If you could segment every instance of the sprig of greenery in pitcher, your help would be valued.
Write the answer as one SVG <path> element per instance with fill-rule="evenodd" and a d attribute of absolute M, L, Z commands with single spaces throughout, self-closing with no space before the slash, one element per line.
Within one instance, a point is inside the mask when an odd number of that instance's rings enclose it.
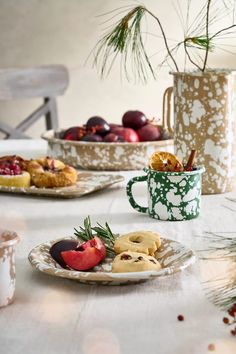
<path fill-rule="evenodd" d="M 215 49 L 215 40 L 223 35 L 230 35 L 235 31 L 236 27 L 233 15 L 232 22 L 226 27 L 220 28 L 212 33 L 211 28 L 215 23 L 227 14 L 234 14 L 235 6 L 235 0 L 207 0 L 202 7 L 191 24 L 189 25 L 190 10 L 191 0 L 187 0 L 186 28 L 184 31 L 184 39 L 171 47 L 163 26 L 158 16 L 142 5 L 131 8 L 124 7 L 110 12 L 112 21 L 118 15 L 124 12 L 128 11 L 126 14 L 110 27 L 108 31 L 97 44 L 93 52 L 94 58 L 94 65 L 99 68 L 102 77 L 108 75 L 116 59 L 120 56 L 121 62 L 121 67 L 124 71 L 126 77 L 129 81 L 130 76 L 128 67 L 129 59 L 132 66 L 132 71 L 136 78 L 146 82 L 150 73 L 156 79 L 156 74 L 144 44 L 145 42 L 144 38 L 147 34 L 142 32 L 142 23 L 146 14 L 156 22 L 165 46 L 166 53 L 160 66 L 166 63 L 176 71 L 179 71 L 179 65 L 176 58 L 178 52 L 180 48 L 184 49 L 185 55 L 185 62 L 190 63 L 199 70 L 206 71 L 209 56 L 209 52 Z M 218 9 L 221 2 L 223 6 L 223 11 Z M 182 17 L 181 11 L 177 9 L 181 15 L 178 17 Z"/>

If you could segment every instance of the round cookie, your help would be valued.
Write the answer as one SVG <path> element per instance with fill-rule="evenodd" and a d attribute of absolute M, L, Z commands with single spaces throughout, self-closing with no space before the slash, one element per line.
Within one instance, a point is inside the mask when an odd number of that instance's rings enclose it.
<path fill-rule="evenodd" d="M 77 173 L 75 169 L 70 166 L 65 164 L 59 160 L 53 159 L 48 157 L 30 161 L 28 165 L 27 169 L 31 176 L 32 183 L 37 187 L 45 188 L 62 187 L 70 186 L 76 183 L 77 179 Z"/>
<path fill-rule="evenodd" d="M 161 244 L 160 234 L 150 231 L 135 231 L 137 232 L 133 232 L 126 234 L 125 234 L 119 237 L 115 240 L 114 248 L 115 252 L 119 254 L 120 253 L 124 251 L 130 251 L 144 253 L 148 255 L 154 256 L 155 253 L 160 246 Z"/>
<path fill-rule="evenodd" d="M 139 272 L 153 270 L 160 270 L 161 266 L 159 262 L 153 257 L 142 253 L 136 252 L 126 251 L 117 255 L 114 259 L 112 265 L 112 272 L 116 273 L 133 272 Z"/>

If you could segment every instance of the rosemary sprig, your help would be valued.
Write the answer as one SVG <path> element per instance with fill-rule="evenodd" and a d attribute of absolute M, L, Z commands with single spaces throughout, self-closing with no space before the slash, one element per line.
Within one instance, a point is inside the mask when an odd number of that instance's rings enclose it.
<path fill-rule="evenodd" d="M 84 221 L 84 227 L 79 226 L 79 230 L 75 228 L 73 229 L 75 230 L 74 235 L 80 239 L 81 240 L 85 242 L 97 236 L 103 241 L 106 247 L 108 257 L 109 256 L 114 256 L 114 248 L 115 236 L 111 230 L 107 222 L 106 221 L 105 226 L 103 226 L 99 223 L 97 223 L 97 226 L 92 227 L 91 225 L 91 221 L 89 216 L 87 216 Z"/>
<path fill-rule="evenodd" d="M 100 237 L 105 239 L 108 240 L 111 245 L 114 246 L 115 238 L 107 222 L 106 221 L 105 226 L 104 228 L 101 224 L 97 223 L 98 226 L 93 227 L 93 229 L 96 233 Z"/>
<path fill-rule="evenodd" d="M 94 236 L 92 231 L 90 218 L 89 216 L 84 219 L 84 228 L 80 226 L 79 225 L 80 231 L 78 229 L 74 228 L 75 231 L 74 234 L 76 236 L 83 241 L 87 241 L 93 238 Z"/>

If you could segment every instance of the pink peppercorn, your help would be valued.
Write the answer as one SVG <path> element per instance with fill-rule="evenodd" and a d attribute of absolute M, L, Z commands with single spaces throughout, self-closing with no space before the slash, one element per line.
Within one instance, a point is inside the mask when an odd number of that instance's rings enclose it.
<path fill-rule="evenodd" d="M 184 321 L 184 316 L 180 314 L 181 315 L 178 315 L 177 319 L 180 321 Z"/>

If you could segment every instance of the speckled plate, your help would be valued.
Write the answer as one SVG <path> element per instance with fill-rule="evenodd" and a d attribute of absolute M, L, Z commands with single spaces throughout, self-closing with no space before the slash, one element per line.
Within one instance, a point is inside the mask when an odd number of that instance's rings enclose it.
<path fill-rule="evenodd" d="M 85 272 L 62 269 L 52 258 L 49 253 L 51 245 L 60 240 L 49 241 L 33 248 L 29 254 L 28 258 L 31 265 L 40 271 L 54 276 L 76 280 L 82 283 L 90 284 L 117 285 L 135 283 L 153 279 L 159 277 L 173 274 L 184 269 L 195 262 L 195 256 L 192 250 L 188 248 L 179 242 L 166 238 L 162 238 L 162 246 L 156 254 L 155 257 L 160 262 L 162 269 L 158 271 L 148 271 L 124 273 L 111 273 L 111 265 L 112 259 L 107 259 L 101 264 L 93 269 L 93 271 Z"/>
<path fill-rule="evenodd" d="M 57 188 L 39 188 L 32 186 L 28 188 L 6 187 L 0 187 L 0 192 L 16 194 L 35 195 L 43 197 L 69 198 L 75 198 L 80 197 L 85 195 L 108 187 L 116 183 L 123 181 L 124 177 L 120 175 L 114 174 L 107 174 L 84 172 L 80 172 L 82 173 L 78 173 L 78 182 L 74 185 L 69 187 Z"/>

